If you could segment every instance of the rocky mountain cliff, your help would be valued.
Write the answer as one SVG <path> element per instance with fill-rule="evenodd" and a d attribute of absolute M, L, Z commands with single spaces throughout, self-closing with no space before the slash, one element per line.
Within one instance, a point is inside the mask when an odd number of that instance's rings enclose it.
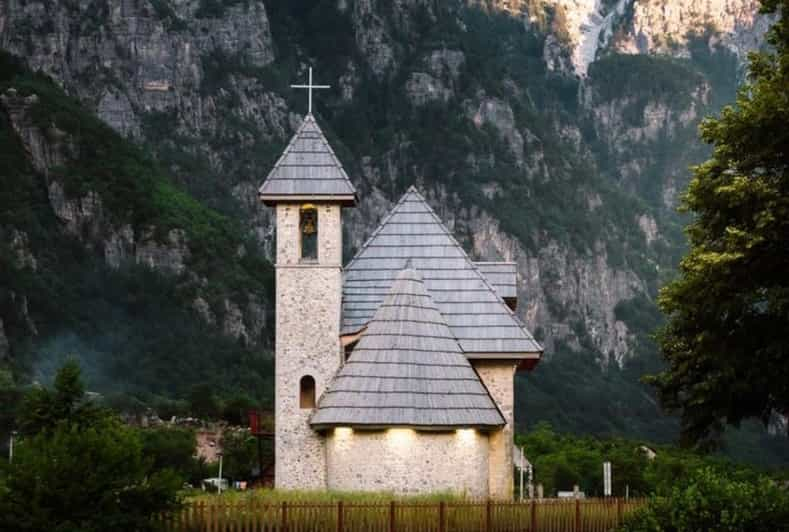
<path fill-rule="evenodd" d="M 0 316 L 2 320 L 0 359 L 23 376 L 39 378 L 44 365 L 61 363 L 66 356 L 78 355 L 104 387 L 126 392 L 185 393 L 189 384 L 226 365 L 235 367 L 243 357 L 257 356 L 260 366 L 250 373 L 265 382 L 270 359 L 272 271 L 255 242 L 244 236 L 237 223 L 205 208 L 175 186 L 154 161 L 68 97 L 45 76 L 31 74 L 20 61 L 0 51 L 0 144 L 2 148 L 0 215 Z M 184 383 L 172 375 L 189 376 Z"/>
<path fill-rule="evenodd" d="M 257 203 L 255 191 L 299 122 L 306 103 L 287 86 L 303 79 L 308 66 L 315 67 L 316 79 L 334 87 L 315 96 L 318 117 L 359 191 L 361 203 L 346 223 L 347 256 L 357 249 L 408 185 L 417 184 L 476 259 L 517 261 L 521 280 L 519 314 L 546 347 L 548 358 L 567 361 L 589 356 L 595 367 L 632 366 L 633 375 L 657 363 L 646 335 L 659 321 L 653 302 L 658 285 L 670 274 L 684 246 L 675 202 L 688 177 L 687 167 L 707 154 L 694 135 L 699 120 L 732 99 L 746 50 L 759 46 L 767 23 L 757 12 L 757 0 L 711 0 L 703 2 L 616 0 L 505 0 L 430 2 L 419 0 L 268 0 L 8 0 L 0 5 L 0 46 L 47 74 L 114 130 L 147 150 L 198 202 L 239 221 L 266 258 L 271 256 L 272 214 Z M 156 240 L 146 228 L 107 223 L 101 196 L 89 185 L 74 193 L 50 179 L 47 198 L 67 234 L 94 234 L 106 266 L 112 269 L 129 260 L 177 275 L 188 269 L 190 246 L 178 227 Z M 270 306 L 253 294 L 242 305 L 196 297 L 189 305 L 197 319 L 254 344 Z M 48 159 L 45 144 L 15 125 L 40 173 L 59 163 Z M 15 100 L 4 100 L 4 105 L 13 123 Z"/>

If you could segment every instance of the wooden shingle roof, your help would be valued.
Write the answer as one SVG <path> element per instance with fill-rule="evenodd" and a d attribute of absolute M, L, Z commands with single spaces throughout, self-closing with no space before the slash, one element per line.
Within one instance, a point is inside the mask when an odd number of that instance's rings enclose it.
<path fill-rule="evenodd" d="M 538 344 L 479 269 L 472 261 L 417 190 L 411 187 L 380 225 L 344 270 L 342 314 L 342 334 L 354 334 L 364 328 L 383 301 L 397 275 L 409 260 L 422 276 L 428 292 L 446 320 L 455 338 L 469 358 L 539 358 L 543 348 Z"/>
<path fill-rule="evenodd" d="M 428 429 L 469 427 L 491 429 L 504 425 L 505 421 L 488 392 L 464 355 L 442 315 L 426 290 L 424 281 L 416 270 L 408 268 L 398 273 L 384 301 L 380 304 L 349 358 L 324 392 L 310 420 L 311 426 L 317 430 L 338 426 L 361 427 L 382 427 L 401 426 Z"/>
<path fill-rule="evenodd" d="M 517 297 L 517 266 L 515 262 L 482 262 L 476 261 L 475 265 L 494 288 L 499 296 L 505 299 Z"/>
<path fill-rule="evenodd" d="M 345 204 L 354 204 L 356 200 L 356 191 L 313 116 L 308 114 L 260 188 L 259 199 L 268 205 L 283 201 L 335 201 Z"/>

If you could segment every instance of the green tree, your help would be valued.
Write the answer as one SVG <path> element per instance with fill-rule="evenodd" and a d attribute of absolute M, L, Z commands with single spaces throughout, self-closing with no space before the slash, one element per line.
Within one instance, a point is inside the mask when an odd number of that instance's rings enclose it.
<path fill-rule="evenodd" d="M 681 412 L 683 443 L 708 447 L 716 444 L 726 424 L 738 426 L 742 420 L 755 417 L 766 422 L 774 412 L 789 413 L 789 278 L 789 85 L 789 23 L 784 16 L 774 24 L 767 36 L 773 51 L 755 53 L 750 56 L 749 82 L 739 91 L 735 106 L 726 106 L 719 117 L 703 121 L 700 136 L 714 147 L 711 159 L 693 169 L 693 177 L 683 201 L 683 208 L 695 215 L 687 230 L 691 248 L 680 264 L 680 277 L 662 289 L 658 301 L 668 320 L 657 338 L 669 368 L 646 380 L 656 386 L 663 406 Z M 789 12 L 788 0 L 763 0 L 763 13 Z"/>
<path fill-rule="evenodd" d="M 37 386 L 31 389 L 24 397 L 17 422 L 20 430 L 23 434 L 32 435 L 48 429 L 53 429 L 60 423 L 71 425 L 87 426 L 106 418 L 110 413 L 87 398 L 81 378 L 81 371 L 79 365 L 73 360 L 69 360 L 60 369 L 55 378 L 53 389 Z"/>
<path fill-rule="evenodd" d="M 252 478 L 254 470 L 258 469 L 258 454 L 257 439 L 246 431 L 232 432 L 228 430 L 223 433 L 222 440 L 223 462 L 225 474 L 228 478 L 235 480 L 243 480 Z M 263 460 L 264 466 L 271 461 L 270 445 L 267 444 L 263 450 Z"/>
<path fill-rule="evenodd" d="M 215 393 L 213 387 L 208 384 L 197 384 L 192 387 L 189 396 L 189 406 L 192 415 L 202 418 L 211 419 L 218 419 L 221 415 L 221 407 L 219 399 Z"/>
<path fill-rule="evenodd" d="M 183 481 L 187 481 L 195 485 L 202 479 L 209 476 L 209 469 L 204 459 L 195 456 L 196 440 L 194 431 L 186 428 L 173 428 L 158 427 L 139 430 L 143 455 L 151 461 L 153 470 L 171 469 L 177 473 Z"/>
<path fill-rule="evenodd" d="M 22 531 L 55 530 L 61 532 L 96 532 L 108 530 L 139 531 L 151 529 L 151 514 L 173 508 L 176 504 L 180 478 L 170 469 L 155 471 L 144 457 L 138 433 L 114 419 L 108 418 L 86 428 L 60 422 L 56 428 L 23 439 L 18 446 L 13 463 L 6 466 L 0 477 L 6 492 L 0 499 L 0 529 Z"/>
<path fill-rule="evenodd" d="M 711 468 L 703 468 L 696 471 L 681 485 L 673 487 L 667 495 L 653 496 L 645 507 L 626 519 L 625 524 L 620 528 L 620 532 L 674 532 L 715 530 L 731 532 L 772 531 L 789 531 L 789 493 L 766 478 L 750 479 L 733 478 Z"/>
<path fill-rule="evenodd" d="M 152 528 L 151 515 L 174 508 L 178 502 L 177 491 L 182 480 L 171 469 L 157 469 L 157 463 L 145 456 L 139 432 L 122 424 L 111 412 L 97 407 L 86 399 L 79 368 L 75 363 L 69 362 L 58 371 L 53 389 L 33 388 L 24 398 L 19 422 L 25 433 L 15 448 L 14 461 L 0 467 L 0 530 L 34 531 L 53 530 L 60 532 L 96 532 L 105 530 L 144 531 Z"/>

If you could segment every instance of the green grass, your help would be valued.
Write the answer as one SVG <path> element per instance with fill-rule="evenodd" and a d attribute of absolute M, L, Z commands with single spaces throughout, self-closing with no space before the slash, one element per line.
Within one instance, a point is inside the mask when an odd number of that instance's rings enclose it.
<path fill-rule="evenodd" d="M 449 492 L 436 492 L 431 494 L 407 496 L 398 495 L 388 492 L 366 492 L 319 490 L 252 489 L 244 491 L 230 490 L 220 494 L 203 492 L 196 490 L 185 493 L 185 500 L 190 503 L 201 503 L 232 502 L 236 503 L 251 502 L 270 504 L 279 504 L 283 502 L 318 504 L 343 502 L 348 503 L 379 503 L 392 501 L 405 502 L 436 503 L 441 501 L 450 502 L 467 501 L 467 497 Z"/>

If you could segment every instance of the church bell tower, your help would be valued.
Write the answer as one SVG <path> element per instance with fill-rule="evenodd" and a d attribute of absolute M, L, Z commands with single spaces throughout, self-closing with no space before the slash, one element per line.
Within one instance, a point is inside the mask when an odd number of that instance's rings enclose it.
<path fill-rule="evenodd" d="M 284 489 L 321 489 L 326 487 L 326 456 L 323 439 L 309 427 L 309 420 L 317 401 L 342 362 L 342 352 L 339 339 L 342 289 L 342 209 L 356 204 L 356 191 L 311 113 L 311 89 L 324 87 L 312 85 L 311 68 L 309 85 L 300 87 L 310 90 L 310 110 L 282 155 L 259 190 L 259 198 L 263 203 L 276 209 L 276 254 L 275 435 L 276 487 Z"/>

